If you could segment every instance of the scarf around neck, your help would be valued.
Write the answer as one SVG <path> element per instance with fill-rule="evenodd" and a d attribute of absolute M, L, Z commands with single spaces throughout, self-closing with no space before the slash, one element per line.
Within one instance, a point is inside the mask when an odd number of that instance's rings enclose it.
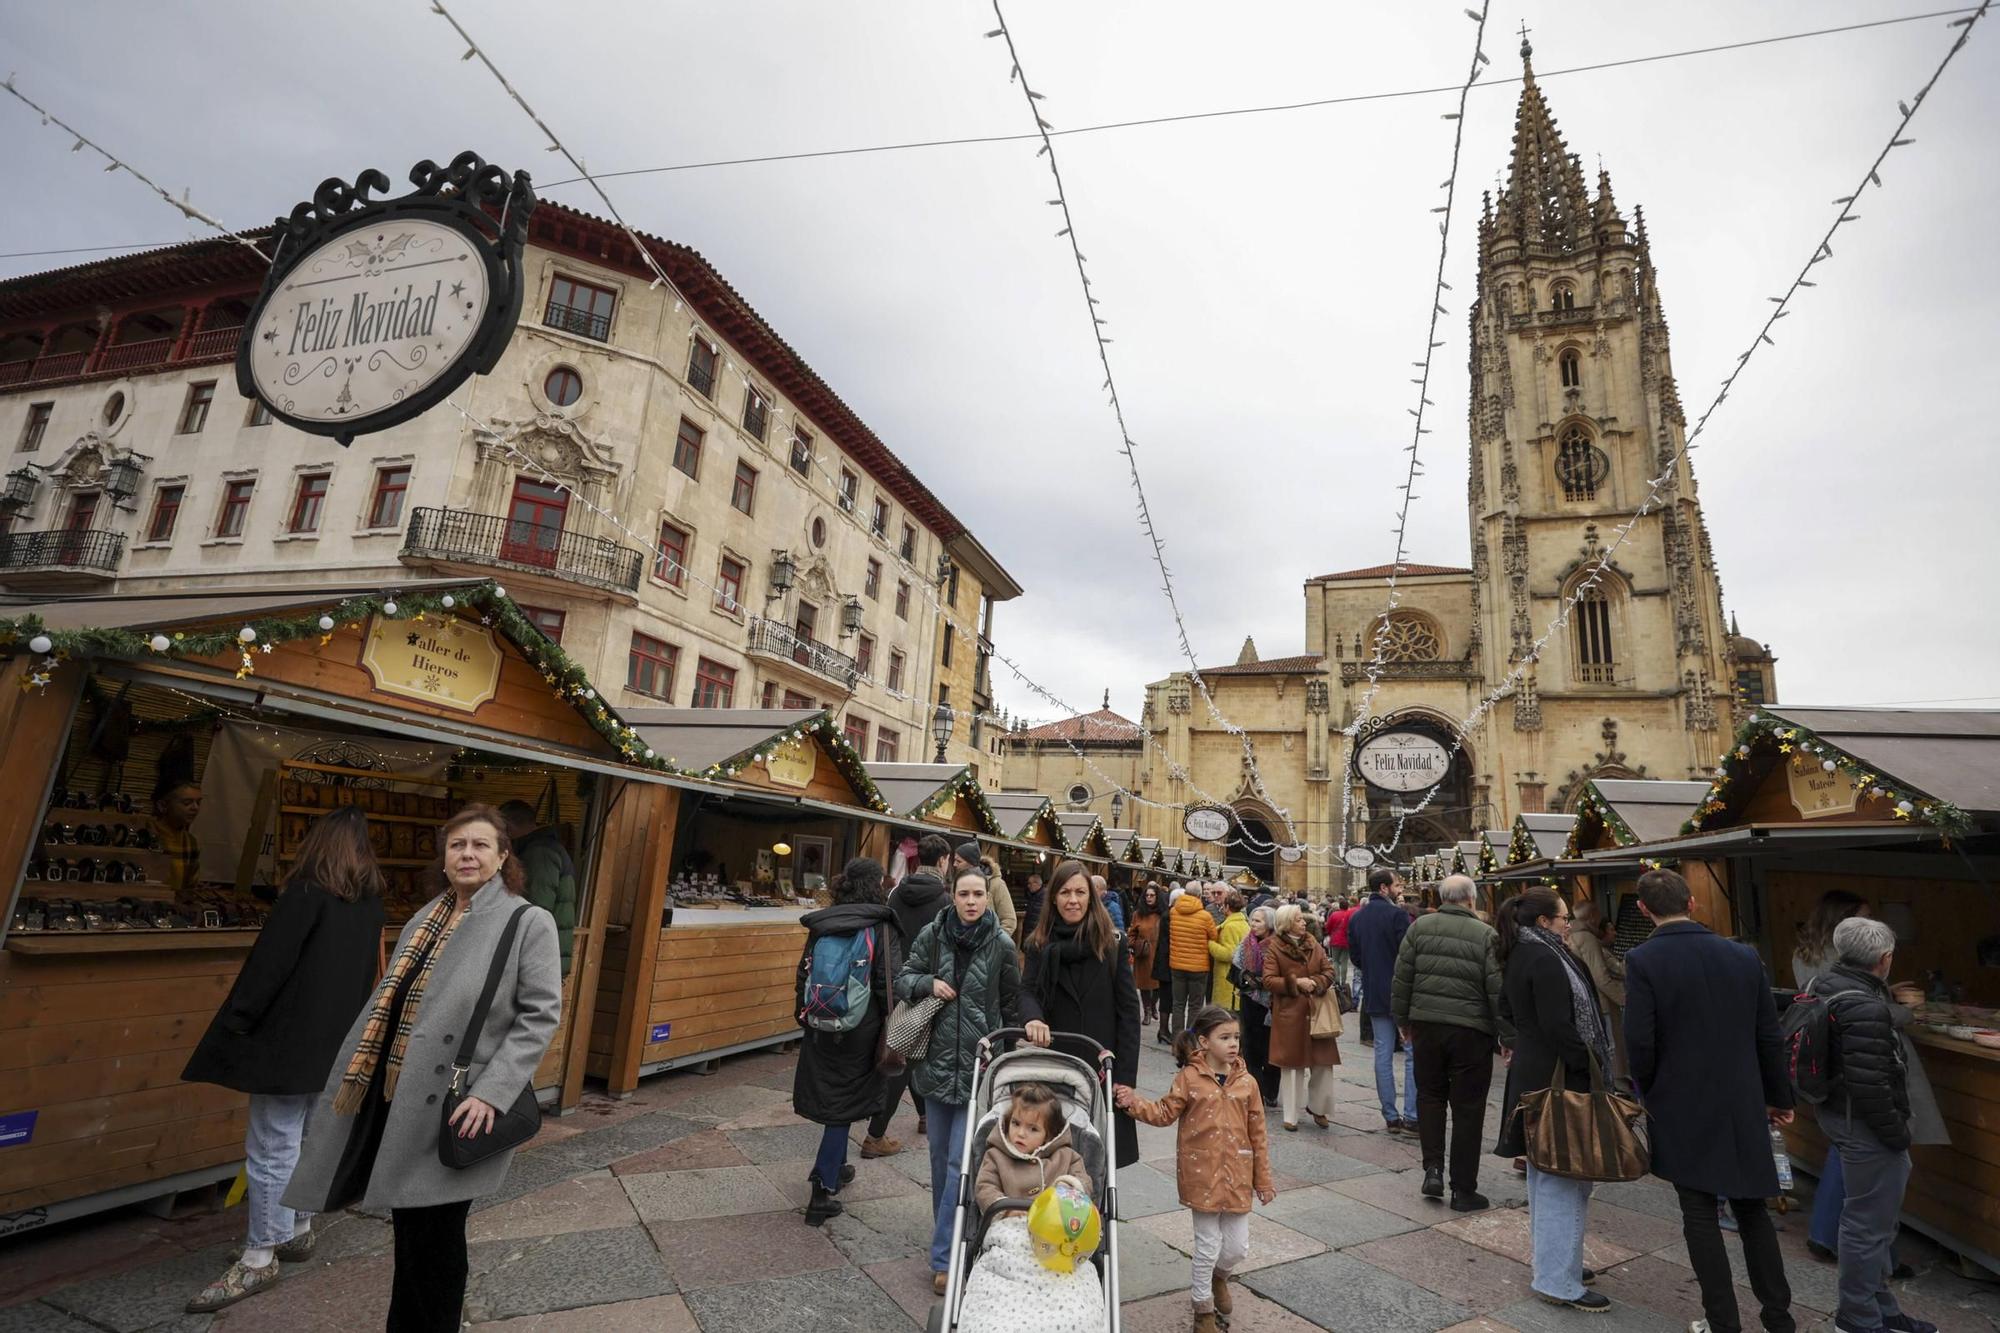
<path fill-rule="evenodd" d="M 1571 993 L 1573 1018 L 1579 1034 L 1602 1070 L 1608 1073 L 1612 1063 L 1613 1038 L 1601 1020 L 1592 983 L 1582 964 L 1553 932 L 1543 927 L 1528 925 L 1521 929 L 1522 937 L 1550 950 L 1563 966 Z"/>
<path fill-rule="evenodd" d="M 1302 961 L 1310 957 L 1312 941 L 1310 934 L 1302 934 L 1297 936 L 1287 935 L 1276 935 L 1272 937 L 1283 952 L 1295 960 Z"/>
<path fill-rule="evenodd" d="M 364 1105 L 370 1085 L 386 1052 L 387 1065 L 382 1072 L 384 1102 L 393 1101 L 407 1044 L 418 1017 L 425 986 L 450 934 L 455 930 L 453 892 L 447 891 L 426 909 L 406 944 L 399 950 L 374 994 L 366 1024 L 346 1067 L 332 1107 L 338 1115 L 354 1115 Z M 415 972 L 392 1033 L 388 1021 L 397 990 Z"/>
<path fill-rule="evenodd" d="M 1078 1015 L 1092 1014 L 1101 1007 L 1108 1011 L 1110 999 L 1110 973 L 1105 963 L 1088 949 L 1079 924 L 1072 924 L 1059 919 L 1052 922 L 1048 943 L 1044 948 L 1036 980 L 1036 995 L 1046 1009 L 1058 994 L 1065 996 L 1074 1004 Z"/>

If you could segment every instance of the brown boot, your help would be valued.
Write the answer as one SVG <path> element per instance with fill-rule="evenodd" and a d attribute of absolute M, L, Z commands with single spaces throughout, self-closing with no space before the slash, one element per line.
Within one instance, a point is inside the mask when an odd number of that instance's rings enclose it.
<path fill-rule="evenodd" d="M 1232 1298 L 1228 1288 L 1228 1274 L 1219 1271 L 1212 1274 L 1213 1307 L 1216 1313 L 1225 1317 L 1232 1313 L 1233 1306 Z"/>
<path fill-rule="evenodd" d="M 1216 1311 L 1197 1306 L 1194 1309 L 1192 1333 L 1219 1333 Z"/>
<path fill-rule="evenodd" d="M 903 1146 L 899 1140 L 885 1136 L 881 1137 L 864 1137 L 860 1149 L 860 1156 L 864 1159 L 875 1159 L 895 1155 L 903 1151 Z"/>

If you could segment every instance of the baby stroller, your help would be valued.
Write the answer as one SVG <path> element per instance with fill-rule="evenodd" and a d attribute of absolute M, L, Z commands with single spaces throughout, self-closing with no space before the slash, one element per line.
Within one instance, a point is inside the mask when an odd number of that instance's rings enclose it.
<path fill-rule="evenodd" d="M 955 1208 L 945 1296 L 930 1312 L 927 1333 L 951 1333 L 959 1327 L 967 1277 L 980 1252 L 987 1225 L 1002 1212 L 1028 1209 L 1031 1199 L 1001 1199 L 982 1215 L 973 1198 L 978 1164 L 990 1143 L 1001 1134 L 1014 1087 L 1034 1081 L 1050 1086 L 1060 1101 L 1073 1145 L 1084 1160 L 1101 1220 L 1101 1240 L 1093 1259 L 1103 1292 L 1104 1330 L 1115 1333 L 1119 1326 L 1116 1201 L 1112 1089 L 1113 1054 L 1085 1034 L 1053 1032 L 1054 1045 L 1070 1045 L 1089 1051 L 1096 1064 L 1052 1048 L 1021 1046 L 996 1053 L 994 1048 L 1025 1037 L 1023 1028 L 1004 1028 L 980 1039 L 975 1055 L 972 1096 L 961 1158 L 960 1194 Z"/>

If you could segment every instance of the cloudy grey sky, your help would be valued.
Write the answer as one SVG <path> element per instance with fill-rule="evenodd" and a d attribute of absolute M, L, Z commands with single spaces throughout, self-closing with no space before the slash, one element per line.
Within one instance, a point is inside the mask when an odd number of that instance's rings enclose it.
<path fill-rule="evenodd" d="M 1073 135 L 1058 140 L 1081 241 L 1116 336 L 1115 366 L 1197 648 L 1207 663 L 1231 660 L 1247 632 L 1267 657 L 1302 650 L 1304 578 L 1385 560 L 1436 251 L 1432 209 L 1450 157 L 1449 95 Z M 1104 687 L 1135 717 L 1141 685 L 1181 664 L 1139 529 L 1067 250 L 1053 235 L 1047 176 L 1029 143 L 997 143 L 631 176 L 607 184 L 629 221 L 702 250 L 978 534 L 1029 591 L 999 614 L 1000 646 L 1061 697 L 1094 708 Z M 1694 458 L 1730 610 L 1778 652 L 1781 694 L 1796 703 L 1929 701 L 2000 693 L 2000 526 L 1995 520 L 2000 257 L 1990 239 L 2000 193 L 2000 18 L 1956 60 L 1804 298 L 1713 421 Z M 197 6 L 72 1 L 0 10 L 0 58 L 25 90 L 232 225 L 262 224 L 328 176 L 476 150 L 546 181 L 568 174 L 424 0 L 351 0 L 329 8 L 215 0 Z M 1030 129 L 985 5 L 954 0 L 697 4 L 458 0 L 459 16 L 593 171 Z M 1689 417 L 1697 415 L 1800 263 L 1952 38 L 1941 19 L 1543 80 L 1571 149 L 1610 169 L 1621 207 L 1645 206 Z M 1393 4 L 1014 1 L 1008 16 L 1056 127 L 1455 83 L 1473 30 L 1458 0 Z M 1469 108 L 1449 281 L 1469 293 L 1477 196 L 1505 165 L 1518 89 L 1517 23 L 1530 24 L 1541 71 L 1929 11 L 1921 0 L 1640 4 L 1495 0 L 1486 48 L 1494 63 Z M 198 230 L 10 103 L 1 107 L 0 251 L 175 240 Z M 1464 304 L 1449 300 L 1428 473 L 1412 518 L 1414 560 L 1465 563 Z M 1040 717 L 1054 711 L 997 669 L 1000 701 Z M 0 275 L 80 261 L 63 257 L 0 259 Z M 583 186 L 548 194 L 594 210 Z"/>

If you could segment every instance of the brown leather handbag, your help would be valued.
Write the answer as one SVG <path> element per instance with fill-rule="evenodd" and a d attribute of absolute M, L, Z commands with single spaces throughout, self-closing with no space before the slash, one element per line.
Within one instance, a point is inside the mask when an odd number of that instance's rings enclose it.
<path fill-rule="evenodd" d="M 1639 1179 L 1650 1171 L 1650 1152 L 1646 1112 L 1635 1099 L 1606 1088 L 1596 1059 L 1590 1061 L 1590 1091 L 1572 1091 L 1565 1088 L 1566 1067 L 1560 1060 L 1556 1063 L 1550 1087 L 1521 1095 L 1520 1108 L 1525 1134 L 1525 1156 L 1538 1171 L 1561 1177 L 1599 1182 L 1621 1182 Z"/>

